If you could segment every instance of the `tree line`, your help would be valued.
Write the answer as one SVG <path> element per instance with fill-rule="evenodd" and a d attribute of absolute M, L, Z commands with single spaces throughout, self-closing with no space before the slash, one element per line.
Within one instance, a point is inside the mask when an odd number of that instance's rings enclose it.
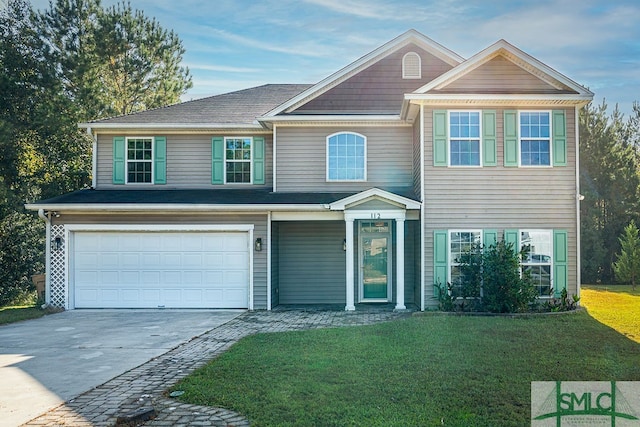
<path fill-rule="evenodd" d="M 98 0 L 51 0 L 47 9 L 35 11 L 26 0 L 10 0 L 0 14 L 0 306 L 24 296 L 31 286 L 31 275 L 44 270 L 44 225 L 32 213 L 24 211 L 24 203 L 40 200 L 89 186 L 91 181 L 91 138 L 77 127 L 78 123 L 155 108 L 174 103 L 193 85 L 189 70 L 181 64 L 185 50 L 178 35 L 124 2 L 105 9 Z M 619 237 L 630 222 L 640 223 L 639 189 L 640 183 L 640 105 L 634 103 L 631 115 L 625 119 L 616 106 L 611 113 L 604 101 L 599 105 L 590 104 L 581 110 L 579 119 L 580 147 L 581 229 L 581 266 L 583 283 L 613 283 L 616 279 L 613 266 L 620 249 Z"/>
<path fill-rule="evenodd" d="M 35 11 L 26 0 L 9 0 L 6 7 L 0 9 L 0 306 L 21 298 L 30 288 L 32 274 L 44 271 L 44 224 L 31 213 L 24 211 L 24 203 L 37 201 L 89 186 L 91 182 L 91 138 L 77 127 L 78 123 L 145 110 L 179 102 L 180 98 L 193 84 L 188 69 L 181 64 L 185 48 L 175 32 L 165 29 L 153 18 L 123 2 L 110 7 L 103 7 L 99 0 L 51 0 L 47 9 Z"/>

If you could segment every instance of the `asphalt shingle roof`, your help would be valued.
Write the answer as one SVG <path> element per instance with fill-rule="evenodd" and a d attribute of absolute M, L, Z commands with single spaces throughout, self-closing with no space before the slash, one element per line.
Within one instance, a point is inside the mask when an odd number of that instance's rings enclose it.
<path fill-rule="evenodd" d="M 269 84 L 265 85 L 181 103 L 146 111 L 90 122 L 102 124 L 231 124 L 253 124 L 256 117 L 261 116 L 297 95 L 311 86 L 310 84 Z"/>
<path fill-rule="evenodd" d="M 92 205 L 143 204 L 224 205 L 262 205 L 311 204 L 315 205 L 332 203 L 357 193 L 355 192 L 324 192 L 320 193 L 310 192 L 273 192 L 269 189 L 258 189 L 254 190 L 240 189 L 178 189 L 156 190 L 106 190 L 84 189 L 36 202 L 35 205 Z M 414 194 L 400 194 L 407 198 L 416 199 Z M 408 193 L 405 188 L 403 193 Z"/>

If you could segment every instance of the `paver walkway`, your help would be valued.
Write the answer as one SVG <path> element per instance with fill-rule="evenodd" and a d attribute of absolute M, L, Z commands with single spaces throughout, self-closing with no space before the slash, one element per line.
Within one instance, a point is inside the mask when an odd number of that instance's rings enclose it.
<path fill-rule="evenodd" d="M 156 412 L 156 418 L 146 422 L 144 426 L 249 426 L 248 420 L 241 415 L 225 409 L 184 404 L 164 397 L 163 392 L 178 381 L 226 350 L 241 338 L 255 333 L 288 331 L 354 325 L 368 325 L 408 316 L 409 312 L 396 312 L 366 307 L 355 312 L 300 309 L 294 310 L 248 312 L 223 325 L 204 334 L 67 402 L 55 409 L 25 424 L 27 426 L 113 426 L 117 418 L 140 408 L 152 406 Z"/>

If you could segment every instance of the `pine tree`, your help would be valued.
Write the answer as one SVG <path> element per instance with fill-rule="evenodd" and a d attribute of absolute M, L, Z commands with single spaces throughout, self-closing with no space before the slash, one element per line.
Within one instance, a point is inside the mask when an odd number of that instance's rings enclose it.
<path fill-rule="evenodd" d="M 621 247 L 621 253 L 617 255 L 617 261 L 613 265 L 616 277 L 619 281 L 631 283 L 633 291 L 636 289 L 636 282 L 640 277 L 640 244 L 639 231 L 633 220 L 625 227 L 623 235 L 619 239 Z"/>

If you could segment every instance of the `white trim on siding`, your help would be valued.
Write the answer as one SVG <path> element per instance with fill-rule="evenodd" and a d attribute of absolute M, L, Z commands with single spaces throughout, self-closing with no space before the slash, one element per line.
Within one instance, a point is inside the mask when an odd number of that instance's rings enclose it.
<path fill-rule="evenodd" d="M 424 204 L 425 198 L 425 185 L 424 181 L 425 177 L 425 142 L 424 119 L 424 106 L 422 103 L 420 106 L 420 204 L 421 202 L 420 211 L 420 285 L 421 289 L 420 294 L 420 310 L 425 311 L 425 278 L 426 274 L 425 269 L 425 208 Z"/>
<path fill-rule="evenodd" d="M 581 107 L 577 106 L 574 109 L 575 141 L 575 174 L 576 196 L 576 293 L 579 299 L 581 292 L 581 229 L 580 225 L 581 221 L 581 212 L 580 205 L 581 199 L 580 190 L 580 174 L 579 127 L 579 111 Z M 567 288 L 569 285 L 567 282 Z"/>
<path fill-rule="evenodd" d="M 277 192 L 277 134 L 277 125 L 273 123 L 272 142 L 272 186 L 273 192 Z M 266 142 L 265 144 L 265 153 L 266 151 Z"/>

